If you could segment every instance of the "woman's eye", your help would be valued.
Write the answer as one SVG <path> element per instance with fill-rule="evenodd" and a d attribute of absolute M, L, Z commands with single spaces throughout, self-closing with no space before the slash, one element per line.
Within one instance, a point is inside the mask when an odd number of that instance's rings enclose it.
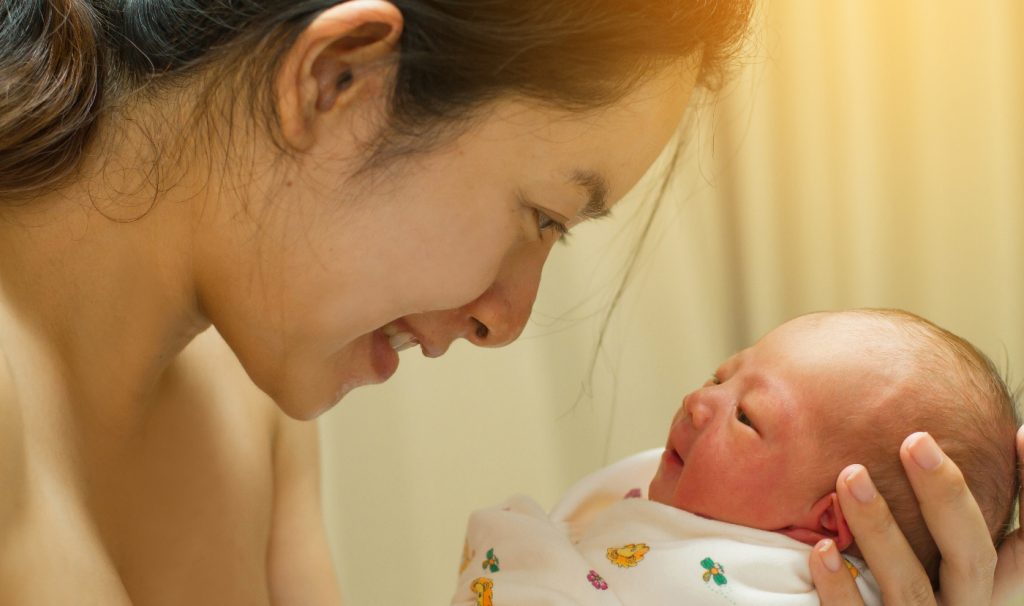
<path fill-rule="evenodd" d="M 705 386 L 720 385 L 722 382 L 720 378 L 716 375 L 711 375 L 713 376 L 709 377 L 705 383 Z"/>
<path fill-rule="evenodd" d="M 537 217 L 538 230 L 541 237 L 543 238 L 545 231 L 553 231 L 559 235 L 560 239 L 564 239 L 569 230 L 565 225 L 553 219 L 541 210 L 535 210 Z"/>
<path fill-rule="evenodd" d="M 744 411 L 738 408 L 737 413 L 737 418 L 739 422 L 752 428 L 753 428 L 752 422 Z"/>

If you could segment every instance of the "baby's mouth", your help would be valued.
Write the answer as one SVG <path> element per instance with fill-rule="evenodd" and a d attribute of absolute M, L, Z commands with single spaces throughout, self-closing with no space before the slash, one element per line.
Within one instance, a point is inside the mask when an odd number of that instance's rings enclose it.
<path fill-rule="evenodd" d="M 674 447 L 669 447 L 669 453 L 673 460 L 681 466 L 685 466 L 685 462 L 679 453 Z"/>

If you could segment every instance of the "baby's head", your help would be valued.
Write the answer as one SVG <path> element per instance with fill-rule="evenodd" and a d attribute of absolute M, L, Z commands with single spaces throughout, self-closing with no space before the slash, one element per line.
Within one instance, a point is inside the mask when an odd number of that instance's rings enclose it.
<path fill-rule="evenodd" d="M 916 431 L 928 431 L 961 470 L 983 513 L 993 539 L 998 544 L 1008 528 L 1019 478 L 1016 472 L 1015 433 L 1019 423 L 1012 397 L 990 361 L 966 341 L 910 313 L 890 310 L 857 310 L 803 316 L 781 325 L 752 346 L 728 359 L 701 388 L 686 396 L 672 423 L 665 454 L 649 489 L 650 498 L 709 518 L 783 533 L 810 545 L 825 537 L 834 538 L 840 549 L 856 549 L 834 493 L 835 480 L 843 468 L 855 462 L 865 465 L 899 525 L 932 578 L 936 579 L 939 556 L 900 463 L 899 448 L 906 436 Z"/>

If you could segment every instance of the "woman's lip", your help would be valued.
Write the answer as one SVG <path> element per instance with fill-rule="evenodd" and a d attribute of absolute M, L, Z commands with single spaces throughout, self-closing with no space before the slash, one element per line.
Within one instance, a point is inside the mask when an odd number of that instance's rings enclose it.
<path fill-rule="evenodd" d="M 375 373 L 380 382 L 386 381 L 396 372 L 400 362 L 398 354 L 391 345 L 389 338 L 382 330 L 377 330 L 372 333 L 371 345 L 371 362 Z"/>

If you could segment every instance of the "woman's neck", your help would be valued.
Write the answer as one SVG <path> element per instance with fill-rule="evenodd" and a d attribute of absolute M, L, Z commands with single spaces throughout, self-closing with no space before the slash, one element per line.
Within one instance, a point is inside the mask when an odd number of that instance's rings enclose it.
<path fill-rule="evenodd" d="M 33 405 L 55 409 L 51 412 L 90 426 L 99 422 L 103 427 L 130 432 L 144 421 L 147 402 L 152 400 L 165 371 L 188 342 L 207 327 L 192 282 L 191 237 L 191 203 L 162 200 L 131 223 L 113 220 L 92 202 L 87 184 L 80 184 L 0 216 L 0 347 L 5 353 L 15 380 L 15 398 L 26 413 Z"/>

